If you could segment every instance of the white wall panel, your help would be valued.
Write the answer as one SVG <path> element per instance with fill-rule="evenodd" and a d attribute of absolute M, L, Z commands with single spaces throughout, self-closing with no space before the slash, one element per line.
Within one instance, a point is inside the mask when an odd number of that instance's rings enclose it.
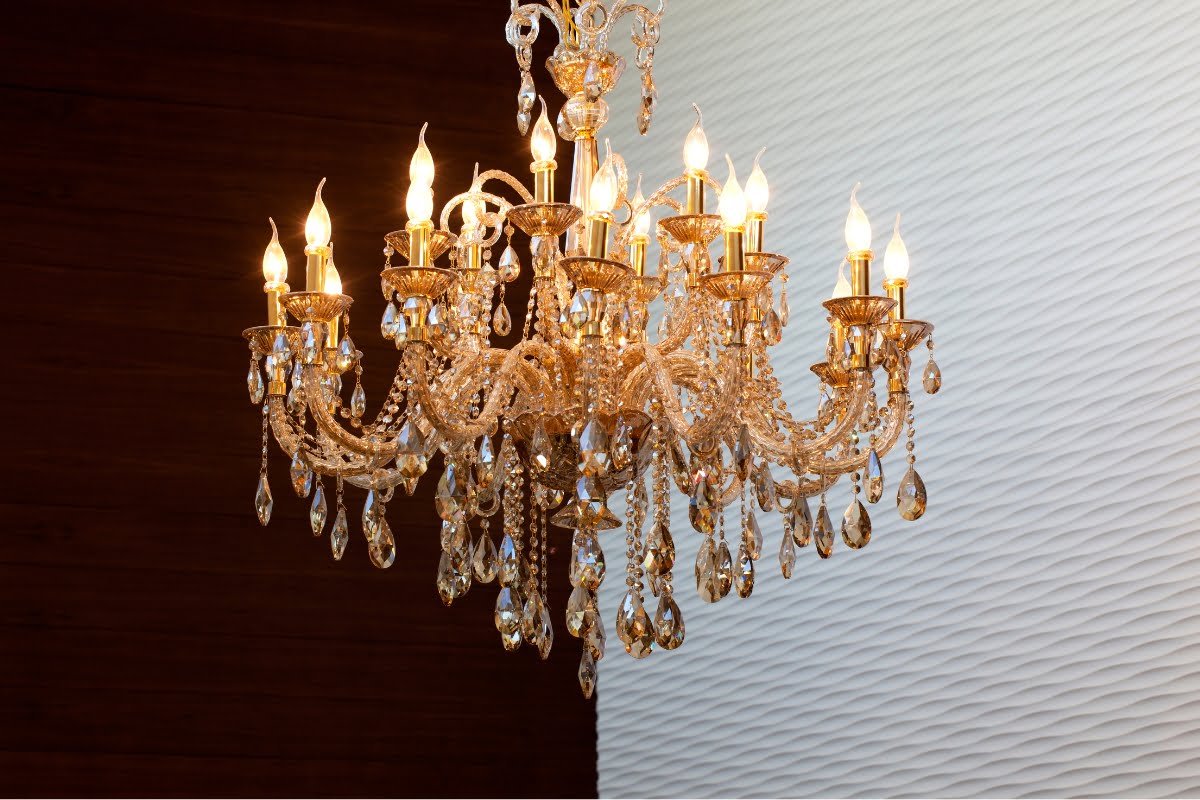
<path fill-rule="evenodd" d="M 616 563 L 601 596 L 612 647 L 599 672 L 600 796 L 1170 795 L 1200 793 L 1200 350 L 1200 6 L 1185 2 L 787 3 L 675 1 L 668 8 L 655 69 L 662 99 L 650 136 L 638 140 L 632 123 L 636 74 L 615 100 L 607 134 L 652 187 L 676 173 L 694 99 L 704 108 L 715 174 L 724 181 L 721 153 L 732 153 L 744 179 L 758 146 L 773 190 L 767 248 L 790 255 L 792 322 L 774 356 L 793 408 L 810 417 L 817 387 L 806 367 L 823 356 L 823 301 L 834 284 L 849 189 L 859 179 L 880 254 L 899 209 L 912 259 L 910 314 L 934 321 L 945 387 L 935 398 L 916 393 L 918 467 L 930 492 L 929 512 L 918 523 L 901 522 L 889 501 L 872 507 L 875 539 L 857 554 L 839 544 L 831 561 L 804 549 L 793 579 L 784 582 L 774 560 L 782 530 L 772 515 L 755 595 L 707 606 L 695 595 L 690 564 L 698 544 L 676 495 L 674 533 L 680 552 L 678 595 L 689 631 L 683 648 L 635 662 L 620 651 L 611 629 L 622 584 Z M 904 461 L 897 451 L 884 461 L 891 498 Z M 848 501 L 841 484 L 830 495 L 837 515 Z"/>

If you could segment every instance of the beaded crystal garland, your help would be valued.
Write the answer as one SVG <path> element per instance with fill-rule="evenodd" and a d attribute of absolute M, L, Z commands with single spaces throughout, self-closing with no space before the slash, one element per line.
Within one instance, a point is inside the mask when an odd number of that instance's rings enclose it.
<path fill-rule="evenodd" d="M 449 199 L 433 225 L 434 163 L 423 130 L 410 167 L 406 227 L 385 235 L 380 333 L 400 351 L 395 377 L 376 414 L 368 417 L 361 355 L 350 336 L 349 306 L 329 245 L 332 225 L 319 188 L 306 227 L 306 291 L 290 291 L 285 256 L 275 234 L 263 257 L 268 323 L 245 331 L 253 355 L 247 379 L 251 401 L 262 404 L 262 460 L 254 504 L 260 523 L 268 525 L 274 504 L 266 463 L 272 436 L 291 458 L 288 479 L 296 495 L 310 499 L 309 523 L 315 537 L 328 532 L 332 557 L 341 560 L 359 528 L 371 563 L 385 570 L 425 541 L 397 544 L 386 515 L 397 486 L 411 494 L 437 450 L 445 457 L 435 496 L 441 554 L 433 584 L 447 606 L 479 584 L 498 583 L 493 621 L 504 649 L 531 646 L 545 660 L 560 629 L 583 643 L 577 678 L 590 698 L 606 648 L 605 613 L 615 613 L 615 634 L 625 652 L 638 659 L 683 645 L 686 628 L 676 580 L 693 552 L 696 594 L 707 604 L 754 593 L 762 557 L 776 546 L 764 541 L 760 515 L 780 513 L 784 534 L 777 551 L 779 571 L 788 580 L 804 547 L 829 559 L 837 539 L 828 493 L 841 476 L 850 476 L 850 501 L 840 520 L 840 540 L 851 550 L 868 546 L 874 531 L 867 507 L 886 497 L 883 459 L 905 435 L 907 464 L 894 498 L 901 518 L 915 521 L 926 511 L 926 489 L 915 468 L 913 403 L 909 392 L 910 352 L 924 340 L 931 354 L 921 382 L 927 393 L 937 393 L 943 379 L 933 359 L 932 324 L 906 316 L 909 259 L 897 222 L 884 259 L 883 295 L 872 294 L 870 223 L 853 193 L 845 228 L 848 250 L 833 298 L 823 303 L 829 328 L 824 360 L 812 366 L 821 386 L 814 418 L 800 421 L 789 413 L 769 358 L 789 321 L 786 258 L 763 248 L 768 188 L 758 158 L 744 189 L 732 167 L 723 186 L 707 173 L 708 145 L 699 117 L 684 142 L 685 171 L 644 197 L 639 184 L 632 195 L 624 161 L 607 146 L 602 162 L 596 140 L 625 61 L 608 47 L 609 34 L 621 18 L 631 19 L 643 94 L 637 128 L 645 133 L 657 100 L 651 71 L 662 11 L 622 0 L 540 5 L 513 1 L 507 32 L 521 70 L 517 122 L 525 134 L 537 99 L 529 67 L 540 21 L 553 23 L 560 40 L 546 66 L 565 99 L 557 133 L 574 144 L 570 203 L 554 200 L 557 139 L 544 102 L 531 134 L 533 191 L 512 174 L 479 168 L 468 190 Z M 517 343 L 505 349 L 491 342 L 514 328 L 504 290 L 524 269 L 511 240 L 517 228 L 529 236 L 532 289 Z M 557 614 L 549 607 L 548 542 L 568 543 L 570 598 Z M 618 608 L 603 612 L 596 593 L 608 573 L 623 528 L 625 592 Z M 670 529 L 672 487 L 682 492 L 692 533 Z M 359 516 L 347 512 L 346 485 L 367 491 Z M 623 495 L 623 520 L 609 508 L 610 498 Z M 662 313 L 655 332 L 648 331 L 652 308 Z M 657 269 L 646 268 L 651 246 L 657 248 Z M 718 215 L 705 212 L 710 196 L 718 199 Z"/>

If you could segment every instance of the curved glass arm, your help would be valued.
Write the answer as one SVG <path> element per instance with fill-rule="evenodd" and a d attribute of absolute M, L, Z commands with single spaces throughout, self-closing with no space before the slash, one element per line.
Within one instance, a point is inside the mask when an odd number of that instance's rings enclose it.
<path fill-rule="evenodd" d="M 888 405 L 889 412 L 883 426 L 883 431 L 876 437 L 874 448 L 881 458 L 893 448 L 905 426 L 905 416 L 908 400 L 908 394 L 899 392 L 889 396 Z M 869 447 L 863 452 L 856 455 L 851 453 L 831 458 L 825 457 L 806 459 L 804 468 L 809 472 L 821 475 L 841 474 L 864 469 L 868 458 Z"/>
<path fill-rule="evenodd" d="M 844 440 L 855 427 L 868 400 L 872 383 L 870 373 L 864 370 L 857 370 L 844 411 L 830 428 L 814 438 L 799 442 L 793 437 L 776 433 L 771 423 L 761 410 L 753 405 L 742 410 L 757 454 L 775 463 L 788 466 L 798 475 L 807 471 L 804 466 L 808 459 L 824 455 L 825 451 Z"/>
<path fill-rule="evenodd" d="M 356 475 L 371 471 L 377 466 L 371 458 L 349 453 L 340 452 L 332 458 L 306 445 L 304 431 L 296 426 L 286 408 L 286 403 L 283 396 L 271 396 L 269 400 L 269 420 L 274 437 L 279 445 L 286 453 L 293 454 L 303 452 L 305 461 L 312 470 L 321 474 L 340 474 L 344 476 Z"/>
<path fill-rule="evenodd" d="M 307 403 L 309 411 L 319 430 L 327 436 L 338 447 L 347 452 L 366 456 L 380 464 L 385 463 L 396 453 L 396 441 L 392 439 L 374 441 L 356 436 L 343 428 L 330 411 L 325 402 L 314 402 L 310 399 Z M 305 365 L 302 372 L 303 387 L 307 398 L 323 398 L 324 392 L 320 380 L 320 367 L 316 365 Z"/>
<path fill-rule="evenodd" d="M 673 432 L 690 446 L 720 438 L 732 423 L 735 403 L 716 403 L 714 412 L 689 426 L 675 392 L 676 385 L 695 390 L 699 388 L 698 380 L 708 371 L 714 385 L 711 390 L 719 397 L 736 397 L 741 387 L 741 369 L 737 358 L 727 358 L 722 369 L 704 357 L 691 352 L 679 351 L 662 357 L 653 345 L 641 344 L 646 362 L 637 368 L 626 384 L 623 395 L 644 405 L 650 393 L 649 381 L 652 381 L 662 408 L 662 415 Z"/>

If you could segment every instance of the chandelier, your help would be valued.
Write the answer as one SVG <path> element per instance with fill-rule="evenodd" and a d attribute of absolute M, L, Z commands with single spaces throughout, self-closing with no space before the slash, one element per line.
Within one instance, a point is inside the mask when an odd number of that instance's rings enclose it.
<path fill-rule="evenodd" d="M 758 157 L 743 190 L 730 159 L 723 186 L 707 173 L 708 147 L 699 112 L 683 146 L 685 171 L 644 196 L 639 181 L 633 192 L 624 160 L 597 137 L 610 114 L 606 100 L 627 65 L 608 45 L 617 20 L 629 16 L 642 87 L 637 126 L 645 134 L 658 98 L 651 73 L 662 11 L 624 1 L 538 4 L 513 2 L 507 32 L 521 70 L 517 123 L 527 134 L 538 99 L 531 74 L 532 46 L 543 20 L 554 24 L 560 40 L 545 65 L 565 98 L 556 132 L 574 145 L 570 203 L 554 199 L 557 139 L 543 100 L 530 136 L 532 188 L 508 172 L 477 169 L 468 190 L 447 200 L 434 224 L 434 164 L 423 129 L 410 166 L 406 227 L 385 235 L 380 332 L 400 350 L 395 379 L 373 418 L 362 385 L 362 356 L 350 338 L 350 297 L 343 294 L 330 243 L 332 225 L 318 186 L 307 224 L 305 291 L 292 291 L 286 282 L 288 265 L 274 229 L 263 259 L 268 324 L 244 331 L 252 352 L 248 383 L 251 400 L 262 405 L 262 463 L 254 504 L 260 523 L 267 526 L 274 506 L 266 466 L 270 436 L 291 456 L 290 484 L 299 497 L 311 498 L 309 518 L 314 536 L 329 530 L 333 559 L 342 559 L 352 535 L 346 484 L 367 491 L 359 518 L 372 564 L 387 569 L 398 555 L 385 510 L 398 485 L 411 494 L 437 451 L 445 457 L 434 500 L 441 524 L 436 590 L 448 606 L 477 583 L 498 583 L 494 624 L 508 651 L 529 643 L 546 659 L 556 635 L 547 593 L 547 543 L 553 527 L 570 530 L 569 579 L 574 588 L 559 621 L 583 644 L 578 676 L 584 695 L 591 697 L 607 642 L 596 593 L 620 544 L 610 531 L 624 530 L 624 596 L 616 612 L 616 635 L 634 659 L 682 645 L 686 626 L 675 596 L 681 532 L 670 531 L 672 484 L 683 494 L 697 541 L 693 580 L 703 602 L 751 595 L 765 547 L 757 514 L 780 513 L 784 532 L 777 561 L 784 579 L 792 577 L 798 550 L 811 544 L 821 558 L 831 557 L 836 537 L 826 493 L 843 476 L 849 476 L 852 497 L 840 520 L 841 541 L 855 551 L 869 544 L 873 526 L 865 505 L 884 498 L 883 458 L 904 436 L 907 461 L 895 495 L 900 518 L 915 521 L 926 510 L 926 490 L 915 468 L 913 403 L 909 392 L 910 352 L 924 340 L 931 355 L 922 380 L 926 393 L 937 393 L 942 379 L 932 356 L 932 324 L 907 317 L 908 255 L 897 223 L 884 257 L 884 295 L 872 294 L 871 226 L 853 191 L 844 230 L 848 248 L 828 311 L 824 360 L 810 367 L 821 383 L 813 419 L 792 417 L 768 357 L 790 320 L 785 256 L 767 251 L 763 241 L 769 190 Z M 517 228 L 528 236 L 532 287 L 517 344 L 506 350 L 490 342 L 514 328 L 504 289 L 523 269 L 511 239 Z M 623 492 L 623 520 L 608 504 Z M 650 325 L 652 305 L 662 310 L 657 326 Z"/>

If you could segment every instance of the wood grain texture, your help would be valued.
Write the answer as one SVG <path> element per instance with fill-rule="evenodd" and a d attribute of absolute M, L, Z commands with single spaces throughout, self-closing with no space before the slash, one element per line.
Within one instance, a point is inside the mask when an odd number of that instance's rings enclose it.
<path fill-rule="evenodd" d="M 341 564 L 307 530 L 306 507 L 286 486 L 286 459 L 271 453 L 276 518 L 263 530 L 253 515 L 260 416 L 245 398 L 247 352 L 239 331 L 264 317 L 259 263 L 273 214 L 290 260 L 292 284 L 303 284 L 302 228 L 315 184 L 324 175 L 343 283 L 357 299 L 350 330 L 366 356 L 368 405 L 382 398 L 398 356 L 377 337 L 382 234 L 402 226 L 408 160 L 425 119 L 438 170 L 437 203 L 466 188 L 475 160 L 525 176 L 528 147 L 514 126 L 518 70 L 503 33 L 508 4 L 485 0 L 425 4 L 303 3 L 281 6 L 220 2 L 170 7 L 140 1 L 93 4 L 50 1 L 8 15 L 0 40 L 5 56 L 0 98 L 6 110 L 0 150 L 0 217 L 4 220 L 6 292 L 15 347 L 2 390 L 9 436 L 0 492 L 0 793 L 23 795 L 273 795 L 595 796 L 595 707 L 581 698 L 574 678 L 579 649 L 564 635 L 545 665 L 529 650 L 505 654 L 491 623 L 494 587 L 477 587 L 451 610 L 441 607 L 433 583 L 438 554 L 433 468 L 413 499 L 397 497 L 388 511 L 402 554 L 388 572 L 371 567 L 357 529 Z M 520 281 L 509 294 L 511 307 L 523 309 L 528 287 Z M 557 579 L 551 598 L 559 620 L 566 581 Z M 354 517 L 363 496 L 347 496 Z"/>

